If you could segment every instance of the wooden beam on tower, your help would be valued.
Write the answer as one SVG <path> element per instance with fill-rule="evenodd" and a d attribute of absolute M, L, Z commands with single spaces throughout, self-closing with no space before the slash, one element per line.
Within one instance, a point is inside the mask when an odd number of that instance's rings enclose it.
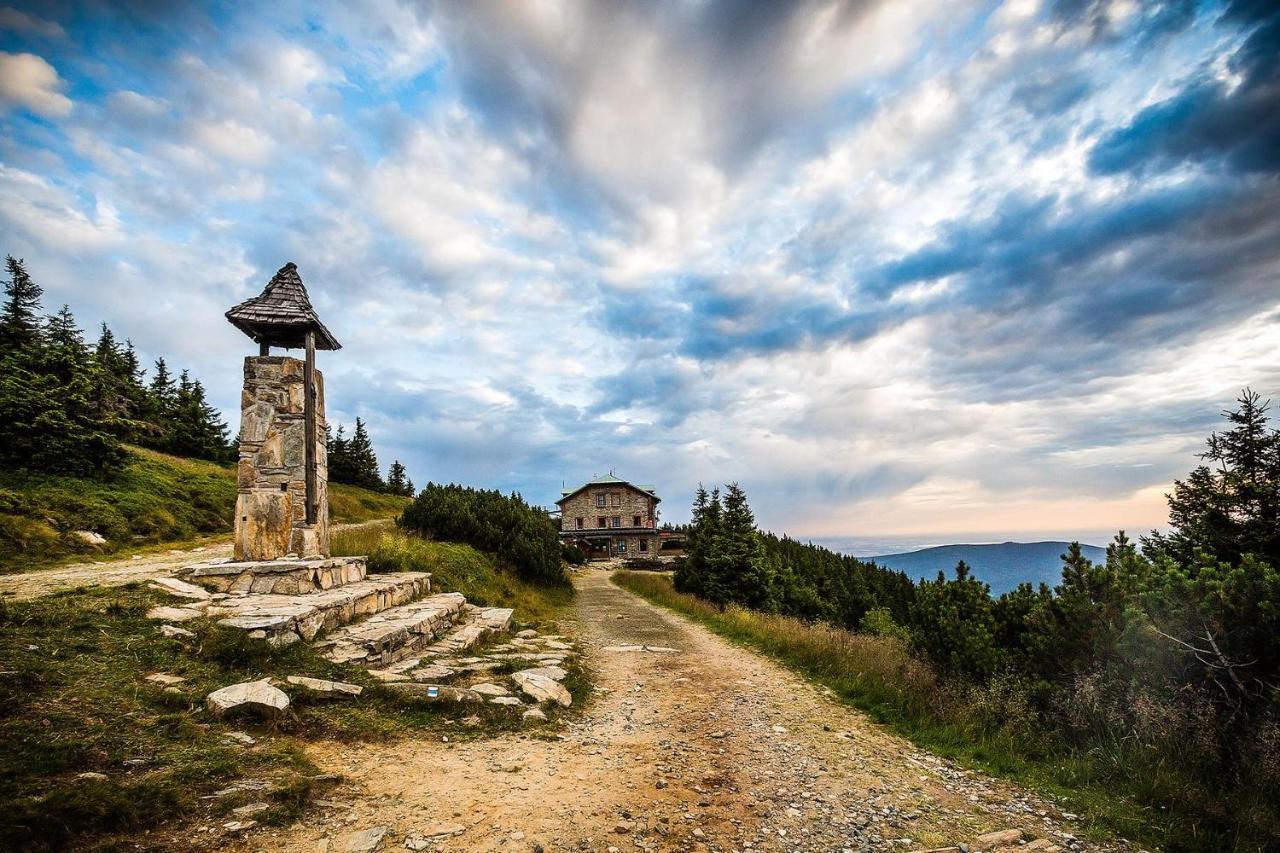
<path fill-rule="evenodd" d="M 317 439 L 317 415 L 315 369 L 316 338 L 314 330 L 308 329 L 305 336 L 304 392 L 305 442 L 305 481 L 306 523 L 311 526 L 317 523 L 318 510 L 316 445 Z"/>

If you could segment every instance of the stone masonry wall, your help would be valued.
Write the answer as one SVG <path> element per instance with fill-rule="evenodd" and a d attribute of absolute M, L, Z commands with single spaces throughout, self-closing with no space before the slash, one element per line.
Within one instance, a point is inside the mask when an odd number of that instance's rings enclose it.
<path fill-rule="evenodd" d="M 318 513 L 315 526 L 306 525 L 304 361 L 284 356 L 252 356 L 245 359 L 242 404 L 235 531 L 235 560 L 271 560 L 290 554 L 300 557 L 329 556 L 327 481 L 323 376 L 316 370 L 317 464 Z"/>
<path fill-rule="evenodd" d="M 598 530 L 598 518 L 604 516 L 608 525 L 614 516 L 621 516 L 621 528 L 632 528 L 635 515 L 641 516 L 641 527 L 654 527 L 656 501 L 652 496 L 631 487 L 616 484 L 612 485 L 591 486 L 575 495 L 562 505 L 562 531 L 576 531 L 576 518 L 583 517 L 583 530 Z M 596 507 L 596 494 L 605 495 L 605 507 Z M 620 506 L 613 506 L 613 495 L 618 495 Z"/>

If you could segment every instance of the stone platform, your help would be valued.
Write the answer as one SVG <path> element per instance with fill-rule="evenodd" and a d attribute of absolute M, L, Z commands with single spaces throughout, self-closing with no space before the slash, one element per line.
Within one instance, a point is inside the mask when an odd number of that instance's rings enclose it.
<path fill-rule="evenodd" d="M 320 634 L 330 632 L 359 618 L 373 615 L 415 600 L 430 591 L 430 573 L 406 572 L 389 575 L 377 575 L 326 590 L 297 595 L 269 594 L 232 595 L 210 602 L 204 615 L 218 619 L 220 625 L 239 628 L 277 644 L 285 644 L 299 640 L 311 641 Z"/>
<path fill-rule="evenodd" d="M 367 559 L 361 555 L 348 557 L 282 558 L 268 561 L 212 561 L 186 567 L 179 571 L 176 576 L 215 592 L 297 595 L 334 588 L 364 580 L 367 574 Z"/>

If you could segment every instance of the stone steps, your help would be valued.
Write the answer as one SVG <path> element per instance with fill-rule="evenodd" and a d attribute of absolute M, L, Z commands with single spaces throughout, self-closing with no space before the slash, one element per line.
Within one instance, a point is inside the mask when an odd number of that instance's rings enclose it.
<path fill-rule="evenodd" d="M 486 638 L 496 633 L 504 633 L 509 631 L 513 623 L 513 610 L 509 608 L 481 608 L 468 604 L 468 619 L 463 625 L 440 640 L 424 649 L 421 657 L 425 659 L 443 656 L 452 656 L 473 648 Z"/>
<path fill-rule="evenodd" d="M 375 673 L 382 680 L 391 682 L 403 680 L 428 681 L 447 680 L 462 672 L 479 672 L 499 667 L 503 661 L 486 658 L 460 658 L 456 656 L 466 653 L 494 634 L 508 632 L 513 624 L 513 611 L 508 608 L 484 608 L 467 604 L 459 626 L 430 645 L 421 644 L 415 649 L 404 648 L 384 663 Z"/>
<path fill-rule="evenodd" d="M 295 595 L 268 593 L 231 596 L 210 602 L 204 614 L 217 619 L 219 624 L 248 630 L 250 634 L 276 644 L 286 644 L 300 640 L 309 642 L 363 617 L 369 617 L 416 600 L 430 591 L 430 573 L 407 572 L 387 575 L 370 575 L 361 580 L 321 591 Z"/>
<path fill-rule="evenodd" d="M 358 623 L 339 629 L 317 645 L 328 659 L 336 662 L 386 666 L 437 639 L 463 615 L 466 602 L 461 593 L 443 593 L 393 607 Z"/>
<path fill-rule="evenodd" d="M 226 560 L 216 560 L 184 567 L 176 576 L 215 592 L 290 595 L 299 595 L 327 590 L 363 581 L 367 576 L 367 561 L 364 556 L 322 558 L 284 558 L 268 561 L 237 562 Z"/>

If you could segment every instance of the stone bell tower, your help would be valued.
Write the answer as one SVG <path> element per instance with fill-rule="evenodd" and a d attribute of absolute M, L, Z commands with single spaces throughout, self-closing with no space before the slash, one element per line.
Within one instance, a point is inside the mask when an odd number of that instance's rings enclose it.
<path fill-rule="evenodd" d="M 242 397 L 235 532 L 235 561 L 267 561 L 290 555 L 300 558 L 330 556 L 323 378 L 315 366 L 316 350 L 337 350 L 342 346 L 317 318 L 295 264 L 289 262 L 278 271 L 260 295 L 233 307 L 225 315 L 230 322 L 259 344 L 259 355 L 245 358 Z M 305 350 L 304 360 L 270 354 L 271 347 Z"/>

